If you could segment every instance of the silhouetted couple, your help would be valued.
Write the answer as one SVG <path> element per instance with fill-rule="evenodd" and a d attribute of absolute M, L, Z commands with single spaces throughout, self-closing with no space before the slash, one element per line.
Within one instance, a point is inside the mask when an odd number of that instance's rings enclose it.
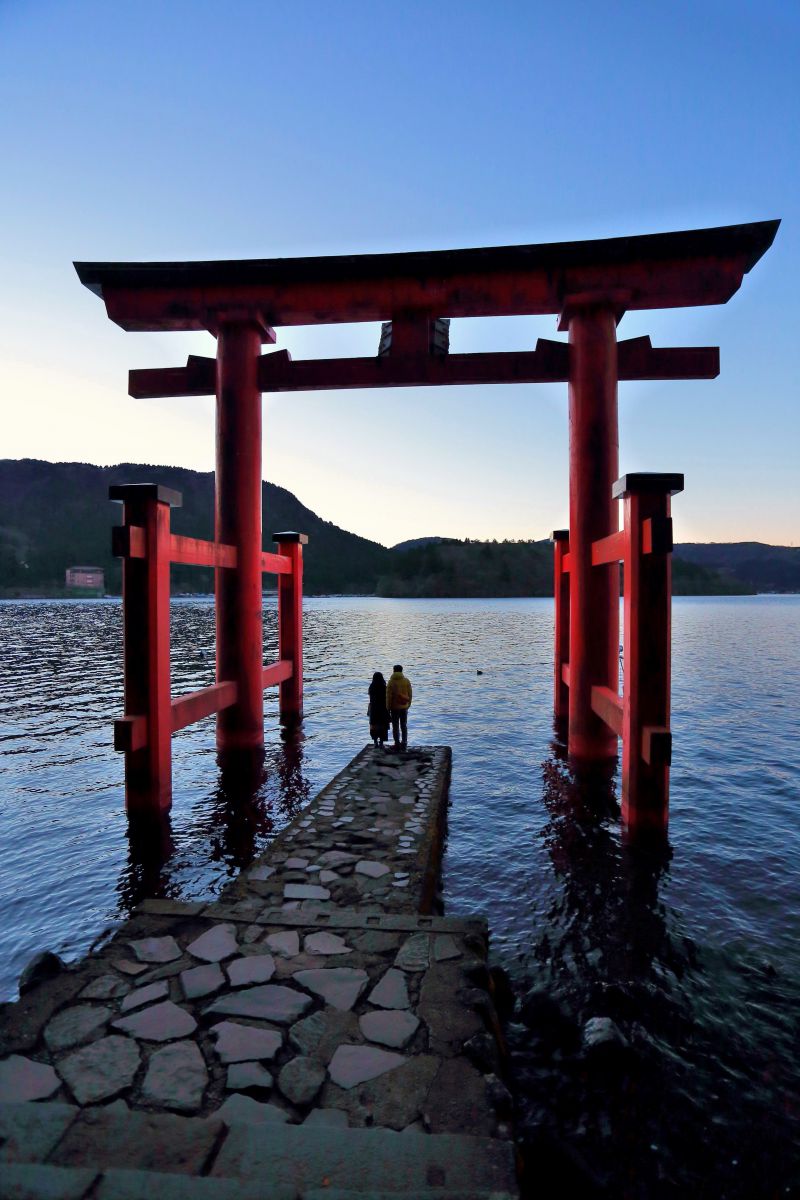
<path fill-rule="evenodd" d="M 388 738 L 389 726 L 391 721 L 395 749 L 406 751 L 407 745 L 407 716 L 412 700 L 412 687 L 410 681 L 404 676 L 402 665 L 395 665 L 388 684 L 380 672 L 375 673 L 369 689 L 369 708 L 370 734 L 376 747 L 382 747 Z"/>

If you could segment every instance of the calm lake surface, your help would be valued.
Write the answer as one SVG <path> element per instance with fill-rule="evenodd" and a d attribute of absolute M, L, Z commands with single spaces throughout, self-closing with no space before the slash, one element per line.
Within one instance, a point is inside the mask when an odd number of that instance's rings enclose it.
<path fill-rule="evenodd" d="M 2 739 L 0 767 L 0 981 L 3 999 L 15 998 L 18 973 L 33 954 L 46 947 L 76 957 L 145 895 L 212 897 L 367 740 L 366 691 L 372 672 L 402 661 L 415 687 L 409 739 L 452 745 L 454 755 L 449 836 L 443 873 L 448 913 L 486 912 L 491 921 L 493 962 L 508 971 L 520 1003 L 508 1033 L 520 1097 L 519 1129 L 556 1171 L 561 1161 L 619 1196 L 785 1196 L 799 1194 L 796 1151 L 798 1100 L 797 1020 L 800 1009 L 800 597 L 676 598 L 673 640 L 673 766 L 669 853 L 657 860 L 624 847 L 618 829 L 617 778 L 574 780 L 550 723 L 553 604 L 545 600 L 401 601 L 367 598 L 316 598 L 306 601 L 306 718 L 302 738 L 290 746 L 280 741 L 274 688 L 266 694 L 267 774 L 255 797 L 237 794 L 218 773 L 212 718 L 175 735 L 172 827 L 163 847 L 131 845 L 123 808 L 123 762 L 111 748 L 111 721 L 121 713 L 121 610 L 117 601 L 0 602 Z M 174 693 L 213 682 L 214 632 L 211 600 L 190 598 L 172 603 Z M 594 1075 L 573 1048 L 581 1022 L 594 1015 L 611 1015 L 630 1038 L 631 1052 L 618 1069 Z M 276 603 L 267 599 L 265 657 L 276 658 Z"/>

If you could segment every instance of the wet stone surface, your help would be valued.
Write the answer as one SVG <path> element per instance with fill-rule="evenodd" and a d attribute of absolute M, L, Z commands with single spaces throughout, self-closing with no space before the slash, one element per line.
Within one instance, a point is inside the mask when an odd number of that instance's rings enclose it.
<path fill-rule="evenodd" d="M 427 1139 L 440 1133 L 508 1139 L 507 1096 L 497 1076 L 500 1054 L 474 1054 L 480 1038 L 495 1046 L 491 1000 L 475 983 L 476 954 L 485 960 L 486 932 L 482 921 L 437 916 L 437 884 L 450 756 L 443 748 L 421 748 L 398 756 L 369 748 L 356 757 L 275 840 L 267 853 L 228 887 L 214 905 L 147 900 L 121 931 L 88 960 L 67 970 L 78 975 L 59 1003 L 43 1004 L 38 1035 L 25 1028 L 26 1052 L 0 1059 L 0 1097 L 31 1112 L 70 1104 L 78 1122 L 84 1105 L 90 1123 L 63 1139 L 64 1166 L 113 1165 L 196 1173 L 213 1143 L 262 1124 L 345 1136 L 377 1127 Z M 181 1119 L 180 1149 L 164 1147 L 166 1166 L 158 1166 L 164 1132 Z M 141 1119 L 141 1134 L 117 1131 L 114 1119 Z M 38 985 L 41 992 L 63 986 L 64 971 Z M 15 1006 L 4 1016 L 13 1046 Z"/>

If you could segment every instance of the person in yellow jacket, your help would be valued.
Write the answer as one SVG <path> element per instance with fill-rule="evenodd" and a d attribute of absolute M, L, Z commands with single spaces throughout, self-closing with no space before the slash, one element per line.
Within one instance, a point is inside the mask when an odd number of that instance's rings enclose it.
<path fill-rule="evenodd" d="M 403 673 L 403 665 L 395 665 L 386 688 L 386 702 L 391 718 L 394 744 L 396 749 L 407 750 L 407 714 L 412 702 L 412 685 Z"/>

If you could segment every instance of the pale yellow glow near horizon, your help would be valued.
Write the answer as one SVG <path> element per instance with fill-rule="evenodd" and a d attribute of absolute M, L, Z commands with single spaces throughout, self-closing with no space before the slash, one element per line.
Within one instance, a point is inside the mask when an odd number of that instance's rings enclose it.
<path fill-rule="evenodd" d="M 479 461 L 449 462 L 448 447 L 427 446 L 395 467 L 383 428 L 374 433 L 344 424 L 317 428 L 313 420 L 302 420 L 312 401 L 304 407 L 301 398 L 268 397 L 264 405 L 264 478 L 293 492 L 306 507 L 342 528 L 387 545 L 409 538 L 434 535 L 486 539 L 547 537 L 552 528 L 567 525 L 566 461 L 556 464 L 559 487 L 542 486 L 534 470 L 525 484 L 509 479 L 507 490 L 483 479 Z M 0 361 L 0 392 L 5 398 L 1 457 L 115 464 L 119 462 L 154 463 L 210 472 L 214 465 L 213 398 L 145 401 L 130 399 L 119 386 L 22 360 Z M 752 516 L 747 497 L 733 495 L 722 499 L 705 493 L 702 480 L 695 480 L 693 492 L 678 498 L 675 505 L 676 541 L 767 541 L 791 545 L 797 530 L 788 523 L 783 530 L 777 521 L 770 537 Z"/>

